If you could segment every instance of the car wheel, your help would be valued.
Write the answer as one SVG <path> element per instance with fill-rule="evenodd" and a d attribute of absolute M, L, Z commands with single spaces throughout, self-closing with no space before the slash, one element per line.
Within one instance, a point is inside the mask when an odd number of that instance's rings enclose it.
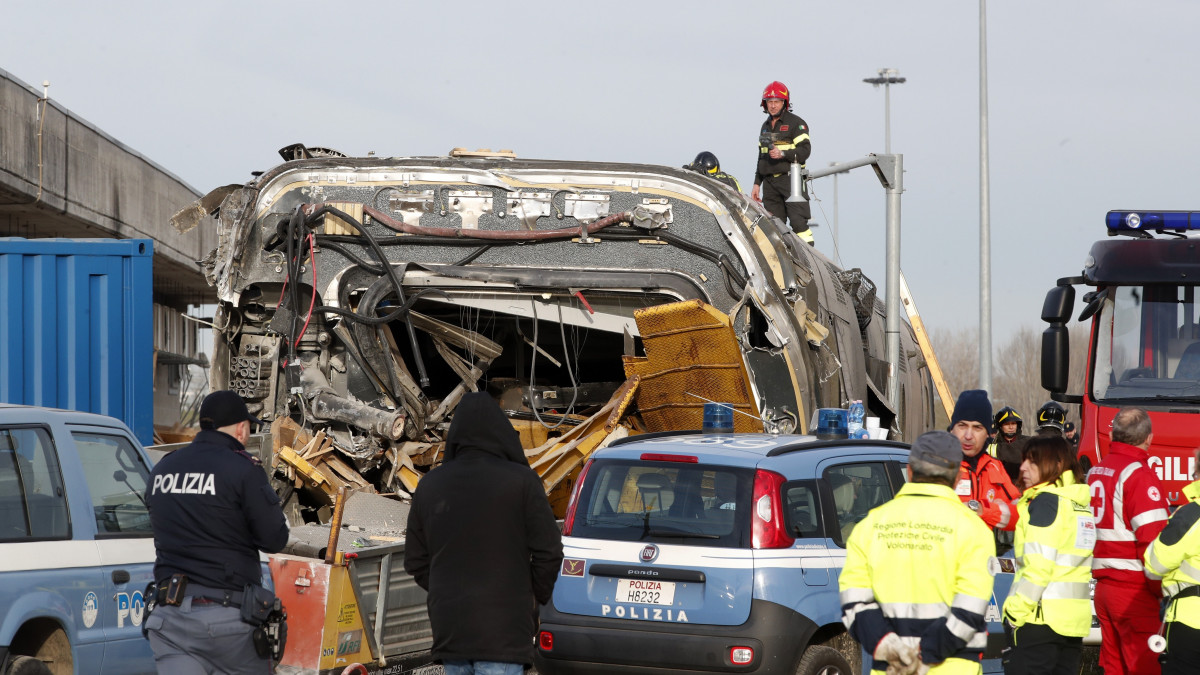
<path fill-rule="evenodd" d="M 847 660 L 840 652 L 832 648 L 823 646 L 813 646 L 806 649 L 795 671 L 796 675 L 853 675 Z"/>
<path fill-rule="evenodd" d="M 7 675 L 52 675 L 51 671 L 45 663 L 37 658 L 26 656 L 18 656 L 12 662 L 7 671 Z"/>

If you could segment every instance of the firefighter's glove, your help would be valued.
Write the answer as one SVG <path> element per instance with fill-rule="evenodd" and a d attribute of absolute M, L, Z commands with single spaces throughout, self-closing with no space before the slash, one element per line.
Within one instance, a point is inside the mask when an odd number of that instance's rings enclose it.
<path fill-rule="evenodd" d="M 887 675 L 910 675 L 915 672 L 916 666 L 920 663 L 918 649 L 914 646 L 910 646 L 903 643 L 895 632 L 886 634 L 878 644 L 873 654 L 874 659 L 888 662 Z"/>

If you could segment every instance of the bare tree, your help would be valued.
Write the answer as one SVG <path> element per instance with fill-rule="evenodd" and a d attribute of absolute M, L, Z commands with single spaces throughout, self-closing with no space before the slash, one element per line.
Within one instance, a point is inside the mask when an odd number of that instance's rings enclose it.
<path fill-rule="evenodd" d="M 995 360 L 996 375 L 991 396 L 994 409 L 1011 405 L 1026 421 L 1025 428 L 1026 432 L 1033 428 L 1033 416 L 1041 405 L 1047 400 L 1048 394 L 1041 386 L 1040 378 L 1041 362 L 1041 334 L 1030 327 L 1026 326 L 1021 328 L 999 347 Z"/>
<path fill-rule="evenodd" d="M 1005 406 L 1013 406 L 1026 421 L 1025 430 L 1029 434 L 1036 426 L 1035 416 L 1037 411 L 1049 398 L 1049 394 L 1041 385 L 1041 331 L 1031 326 L 1023 326 L 998 348 L 993 361 L 996 370 L 990 395 L 995 411 Z M 932 333 L 932 340 L 952 395 L 956 397 L 964 390 L 978 387 L 978 330 L 974 328 L 963 328 L 956 330 L 940 330 Z M 1088 324 L 1076 324 L 1070 328 L 1070 341 L 1069 394 L 1083 394 L 1090 332 Z M 1069 419 L 1079 421 L 1078 406 L 1066 405 Z"/>
<path fill-rule="evenodd" d="M 979 353 L 978 328 L 964 328 L 955 330 L 936 330 L 931 335 L 931 340 L 952 396 L 957 397 L 963 390 L 978 388 Z"/>

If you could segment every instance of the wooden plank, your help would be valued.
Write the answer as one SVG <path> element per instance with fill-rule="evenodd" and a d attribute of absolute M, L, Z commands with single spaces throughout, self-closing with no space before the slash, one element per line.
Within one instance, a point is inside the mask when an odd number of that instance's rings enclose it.
<path fill-rule="evenodd" d="M 272 422 L 271 427 L 272 449 L 272 466 L 277 465 L 280 450 L 285 447 L 290 449 L 303 448 L 312 437 L 290 418 L 284 417 Z"/>
<path fill-rule="evenodd" d="M 354 468 L 348 465 L 336 456 L 328 455 L 321 464 L 328 467 L 344 480 L 357 487 L 369 487 L 369 485 Z"/>
<path fill-rule="evenodd" d="M 299 453 L 301 457 L 306 458 L 310 457 L 314 453 L 326 442 L 326 431 L 324 430 L 319 431 L 305 447 L 303 451 Z"/>
<path fill-rule="evenodd" d="M 331 443 L 327 442 L 323 448 L 304 457 L 306 459 L 314 463 L 323 456 L 335 450 L 335 446 Z"/>
<path fill-rule="evenodd" d="M 411 493 L 415 491 L 421 476 L 407 467 L 401 466 L 397 472 L 397 475 L 405 489 Z"/>
<path fill-rule="evenodd" d="M 297 473 L 309 483 L 327 492 L 333 487 L 326 476 L 313 465 L 298 455 L 295 451 L 288 447 L 280 449 L 279 459 L 296 469 Z"/>

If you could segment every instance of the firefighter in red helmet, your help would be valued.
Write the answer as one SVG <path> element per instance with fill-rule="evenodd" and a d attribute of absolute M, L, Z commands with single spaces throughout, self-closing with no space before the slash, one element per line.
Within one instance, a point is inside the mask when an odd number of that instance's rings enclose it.
<path fill-rule="evenodd" d="M 786 202 L 792 191 L 789 175 L 790 165 L 794 162 L 804 164 L 811 152 L 808 126 L 803 119 L 791 112 L 790 95 L 787 87 L 776 80 L 763 90 L 761 104 L 768 117 L 760 129 L 759 149 L 752 198 L 761 202 L 770 213 L 789 224 L 796 235 L 811 245 L 815 242 L 809 228 L 810 208 L 808 202 Z"/>

